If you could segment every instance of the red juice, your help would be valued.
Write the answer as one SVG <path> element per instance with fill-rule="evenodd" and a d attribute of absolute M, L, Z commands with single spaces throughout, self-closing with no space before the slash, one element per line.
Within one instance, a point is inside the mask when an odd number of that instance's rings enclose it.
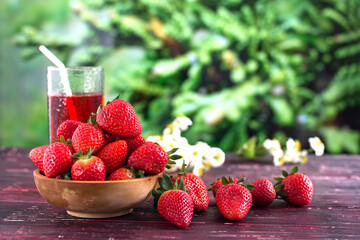
<path fill-rule="evenodd" d="M 60 124 L 66 120 L 75 120 L 83 122 L 87 122 L 91 115 L 91 113 L 96 113 L 97 109 L 100 104 L 104 104 L 104 95 L 100 93 L 74 93 L 73 96 L 58 95 L 48 96 L 49 129 L 50 143 L 56 139 L 56 135 L 57 129 Z"/>

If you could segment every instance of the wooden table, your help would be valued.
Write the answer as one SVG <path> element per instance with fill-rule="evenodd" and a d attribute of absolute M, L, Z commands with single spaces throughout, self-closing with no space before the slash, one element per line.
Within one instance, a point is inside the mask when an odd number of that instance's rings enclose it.
<path fill-rule="evenodd" d="M 253 207 L 245 218 L 239 221 L 230 221 L 221 216 L 216 207 L 212 193 L 210 197 L 210 206 L 206 211 L 194 214 L 192 222 L 187 229 L 179 229 L 169 223 L 158 214 L 157 210 L 153 208 L 151 200 L 146 202 L 127 215 L 120 217 L 105 219 L 81 219 L 70 216 L 65 211 L 52 206 L 42 199 L 34 184 L 32 172 L 35 168 L 28 156 L 29 149 L 9 148 L 0 148 L 0 239 L 121 239 L 125 238 L 138 239 L 210 239 L 219 238 L 228 239 L 233 238 L 256 239 L 312 239 L 319 238 L 360 239 L 360 156 L 350 156 L 344 155 L 316 157 L 311 156 L 308 163 L 300 167 L 300 171 L 308 174 L 314 183 L 315 191 L 312 202 L 306 207 L 291 207 L 281 200 L 277 200 L 267 208 L 257 208 Z M 292 166 L 278 167 L 271 165 L 271 161 L 256 163 L 240 159 L 232 155 L 228 155 L 224 166 L 218 169 L 214 168 L 204 174 L 203 179 L 207 186 L 217 178 L 223 175 L 232 175 L 237 177 L 248 176 L 248 183 L 258 178 L 271 178 L 280 175 L 281 169 L 289 170 Z"/>

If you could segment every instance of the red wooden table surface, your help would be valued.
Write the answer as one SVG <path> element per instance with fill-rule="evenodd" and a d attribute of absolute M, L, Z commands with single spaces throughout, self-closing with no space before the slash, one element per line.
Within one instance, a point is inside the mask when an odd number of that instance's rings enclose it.
<path fill-rule="evenodd" d="M 308 174 L 313 181 L 315 190 L 312 203 L 305 207 L 293 207 L 280 200 L 276 200 L 273 204 L 265 208 L 257 208 L 253 207 L 245 218 L 239 221 L 230 221 L 223 218 L 217 209 L 212 194 L 210 196 L 210 206 L 206 211 L 194 214 L 192 222 L 187 229 L 179 229 L 173 226 L 161 217 L 153 207 L 151 201 L 145 202 L 131 213 L 120 217 L 104 219 L 81 219 L 70 216 L 66 212 L 47 203 L 39 194 L 34 184 L 32 172 L 35 168 L 28 156 L 29 149 L 9 148 L 0 148 L 0 239 L 121 239 L 126 238 L 149 239 L 177 239 L 186 238 L 199 239 L 212 238 L 277 239 L 281 238 L 292 239 L 314 239 L 319 238 L 360 239 L 360 156 L 351 156 L 341 155 L 335 156 L 311 157 L 306 165 L 300 167 L 300 171 Z M 215 179 L 223 175 L 232 175 L 237 177 L 248 176 L 248 183 L 260 177 L 271 178 L 279 175 L 281 169 L 289 170 L 292 166 L 278 167 L 272 166 L 270 160 L 259 163 L 250 162 L 228 154 L 224 167 L 214 168 L 204 174 L 203 179 L 207 186 Z"/>

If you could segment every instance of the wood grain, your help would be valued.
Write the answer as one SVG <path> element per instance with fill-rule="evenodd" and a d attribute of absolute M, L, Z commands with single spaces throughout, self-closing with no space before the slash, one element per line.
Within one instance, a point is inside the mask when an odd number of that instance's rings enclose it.
<path fill-rule="evenodd" d="M 219 238 L 230 239 L 234 238 L 253 239 L 318 239 L 360 239 L 360 156 L 339 155 L 335 156 L 311 157 L 306 165 L 300 167 L 300 172 L 305 172 L 312 179 L 315 189 L 313 200 L 310 205 L 303 207 L 293 207 L 280 200 L 276 200 L 270 207 L 260 208 L 253 207 L 245 218 L 239 221 L 234 222 L 224 219 L 217 209 L 212 194 L 210 194 L 210 206 L 206 211 L 194 214 L 192 222 L 187 229 L 179 229 L 173 226 L 161 217 L 153 207 L 151 201 L 146 202 L 129 214 L 121 217 L 102 219 L 81 219 L 70 216 L 66 212 L 47 203 L 39 194 L 34 184 L 32 173 L 35 168 L 28 156 L 29 149 L 9 148 L 0 148 L 0 239 L 151 239 L 213 239 Z M 259 178 L 270 178 L 280 175 L 281 169 L 288 170 L 293 166 L 277 167 L 271 165 L 271 160 L 267 159 L 259 163 L 244 160 L 228 153 L 225 165 L 217 169 L 212 169 L 204 174 L 203 179 L 207 186 L 219 177 L 232 175 L 237 177 L 248 176 L 248 184 Z"/>

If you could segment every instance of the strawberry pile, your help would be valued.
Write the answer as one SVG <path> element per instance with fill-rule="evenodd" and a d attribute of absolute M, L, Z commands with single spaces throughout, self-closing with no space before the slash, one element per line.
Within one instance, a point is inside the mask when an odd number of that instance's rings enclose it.
<path fill-rule="evenodd" d="M 148 142 L 141 136 L 142 128 L 138 116 L 130 103 L 120 99 L 115 99 L 104 106 L 100 106 L 98 112 L 86 123 L 70 120 L 63 122 L 57 130 L 57 141 L 48 145 L 37 147 L 31 150 L 29 157 L 44 175 L 50 178 L 67 179 L 81 181 L 107 181 L 130 179 L 162 173 L 168 165 L 181 157 L 174 154 L 177 150 L 176 148 L 166 153 L 163 148 L 153 142 Z M 213 192 L 216 205 L 222 215 L 229 220 L 242 220 L 247 214 L 253 205 L 263 207 L 270 205 L 276 198 L 280 198 L 292 205 L 299 206 L 307 205 L 311 202 L 314 189 L 311 179 L 304 174 L 297 173 L 298 168 L 294 167 L 289 173 L 282 171 L 283 177 L 274 177 L 277 182 L 274 186 L 268 179 L 258 179 L 250 185 L 243 184 L 246 178 L 224 177 L 214 182 L 209 190 Z M 191 173 L 185 173 L 185 163 L 181 172 L 175 176 L 170 176 L 165 173 L 158 180 L 160 187 L 151 191 L 158 211 L 167 221 L 180 228 L 186 228 L 191 222 L 194 212 L 205 211 L 209 205 L 209 195 L 205 184 L 201 178 Z"/>
<path fill-rule="evenodd" d="M 136 113 L 131 104 L 123 100 L 117 98 L 110 102 L 104 106 L 99 106 L 98 112 L 91 117 L 88 124 L 72 120 L 68 120 L 61 123 L 57 130 L 57 141 L 48 145 L 37 147 L 31 150 L 29 157 L 45 176 L 51 178 L 69 179 L 83 181 L 95 181 L 131 179 L 148 175 L 155 175 L 163 172 L 168 163 L 173 163 L 171 159 L 179 159 L 178 155 L 172 155 L 176 149 L 168 153 L 163 150 L 159 145 L 151 142 L 146 142 L 144 138 L 140 135 L 142 132 L 142 126 Z"/>
<path fill-rule="evenodd" d="M 278 182 L 274 185 L 267 179 L 258 179 L 251 184 L 247 185 L 243 183 L 246 179 L 245 177 L 238 179 L 232 176 L 219 178 L 212 186 L 209 190 L 213 192 L 217 208 L 226 219 L 235 221 L 243 219 L 251 209 L 252 205 L 263 207 L 270 205 L 276 198 L 280 198 L 292 205 L 297 206 L 302 206 L 307 205 L 311 202 L 313 193 L 313 186 L 309 177 L 304 174 L 297 173 L 298 168 L 294 167 L 289 173 L 282 171 L 283 177 L 274 177 Z M 190 225 L 194 212 L 206 210 L 209 205 L 209 197 L 204 182 L 198 177 L 190 173 L 186 173 L 182 172 L 176 176 L 170 176 L 164 173 L 163 178 L 159 178 L 159 188 L 152 191 L 155 203 L 161 216 L 174 225 L 180 228 L 184 228 Z"/>
<path fill-rule="evenodd" d="M 274 186 L 268 179 L 257 179 L 251 185 L 246 185 L 242 183 L 246 178 L 237 179 L 232 177 L 227 178 L 223 177 L 212 184 L 212 188 L 208 190 L 212 190 L 214 195 L 216 204 L 221 214 L 226 218 L 230 220 L 239 220 L 245 217 L 250 209 L 252 204 L 259 207 L 264 207 L 270 205 L 276 198 L 280 198 L 292 205 L 297 206 L 303 206 L 307 205 L 311 202 L 313 193 L 313 186 L 312 182 L 308 176 L 301 173 L 297 173 L 299 167 L 295 167 L 288 173 L 282 170 L 283 177 L 274 177 L 277 182 Z"/>

